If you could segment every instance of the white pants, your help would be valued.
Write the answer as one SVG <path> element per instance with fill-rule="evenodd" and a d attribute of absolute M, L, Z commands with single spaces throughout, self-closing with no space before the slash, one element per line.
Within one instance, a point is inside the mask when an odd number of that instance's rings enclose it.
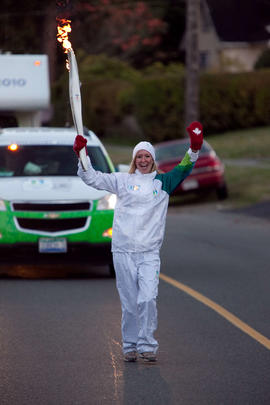
<path fill-rule="evenodd" d="M 159 252 L 127 253 L 123 253 L 113 252 L 113 259 L 116 276 L 116 283 L 120 298 L 122 310 L 122 328 L 123 350 L 124 353 L 135 350 L 140 353 L 147 352 L 156 352 L 158 348 L 158 344 L 153 335 L 157 327 L 157 317 L 156 298 L 158 293 L 158 289 L 160 266 Z"/>

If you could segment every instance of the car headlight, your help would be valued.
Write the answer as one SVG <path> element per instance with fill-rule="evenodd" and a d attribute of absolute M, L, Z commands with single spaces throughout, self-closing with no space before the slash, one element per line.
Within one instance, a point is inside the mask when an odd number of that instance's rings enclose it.
<path fill-rule="evenodd" d="M 0 200 L 0 211 L 6 211 L 6 206 L 4 201 L 2 200 Z"/>
<path fill-rule="evenodd" d="M 109 194 L 99 200 L 97 206 L 97 210 L 113 210 L 115 207 L 117 198 L 115 194 Z"/>

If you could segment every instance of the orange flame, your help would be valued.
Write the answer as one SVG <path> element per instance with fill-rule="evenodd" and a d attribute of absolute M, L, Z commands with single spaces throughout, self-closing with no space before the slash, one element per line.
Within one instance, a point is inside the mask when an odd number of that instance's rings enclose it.
<path fill-rule="evenodd" d="M 8 149 L 11 151 L 17 151 L 18 149 L 18 145 L 16 144 L 10 144 L 9 146 L 8 144 Z"/>
<path fill-rule="evenodd" d="M 57 18 L 57 19 L 59 23 L 57 26 L 57 39 L 62 45 L 66 54 L 68 51 L 68 50 L 72 48 L 71 42 L 69 40 L 68 36 L 71 31 L 71 26 L 70 24 L 71 20 Z"/>

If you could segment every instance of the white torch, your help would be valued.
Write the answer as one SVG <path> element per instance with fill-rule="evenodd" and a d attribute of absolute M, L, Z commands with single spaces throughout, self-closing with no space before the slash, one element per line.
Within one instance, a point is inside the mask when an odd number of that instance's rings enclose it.
<path fill-rule="evenodd" d="M 70 103 L 74 125 L 77 133 L 77 135 L 83 135 L 83 128 L 82 115 L 81 100 L 80 83 L 76 58 L 70 42 L 68 39 L 68 34 L 71 30 L 70 24 L 70 20 L 61 19 L 60 21 L 62 25 L 57 27 L 58 31 L 57 37 L 58 41 L 62 43 L 64 49 L 68 56 L 69 85 L 69 91 Z M 85 147 L 79 151 L 79 156 L 83 169 L 86 171 L 88 167 L 88 162 Z"/>

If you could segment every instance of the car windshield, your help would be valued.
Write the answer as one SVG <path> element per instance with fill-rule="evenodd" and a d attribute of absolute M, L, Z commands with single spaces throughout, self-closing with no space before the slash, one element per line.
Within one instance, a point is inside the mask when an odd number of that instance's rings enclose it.
<path fill-rule="evenodd" d="M 174 159 L 184 156 L 188 149 L 190 144 L 189 143 L 174 143 L 162 146 L 157 146 L 155 150 L 156 154 L 156 160 L 158 161 Z M 201 149 L 201 153 L 209 152 L 209 148 L 204 142 Z"/>
<path fill-rule="evenodd" d="M 78 161 L 71 145 L 22 145 L 13 151 L 9 150 L 7 146 L 0 146 L 0 177 L 31 176 L 77 176 Z M 106 159 L 100 147 L 98 146 L 89 146 L 87 149 L 94 169 L 108 173 L 111 171 Z"/>

